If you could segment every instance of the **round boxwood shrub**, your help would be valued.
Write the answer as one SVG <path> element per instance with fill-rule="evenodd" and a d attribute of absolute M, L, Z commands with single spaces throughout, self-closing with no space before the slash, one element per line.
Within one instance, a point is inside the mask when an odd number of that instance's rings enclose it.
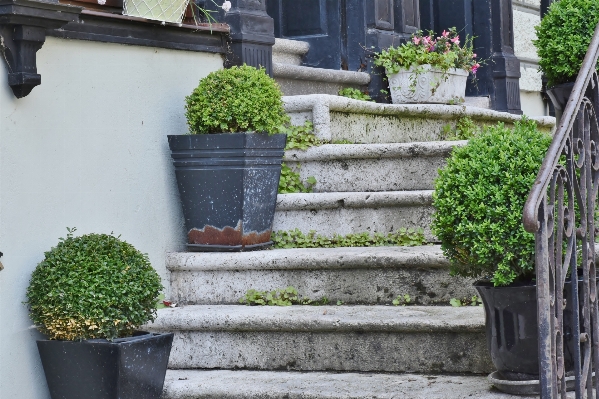
<path fill-rule="evenodd" d="M 547 76 L 549 88 L 562 83 L 574 82 L 581 67 L 596 26 L 599 21 L 599 0 L 561 0 L 552 3 L 547 13 L 542 20 L 540 25 L 536 27 L 537 39 L 533 41 L 540 59 L 540 70 Z"/>
<path fill-rule="evenodd" d="M 288 118 L 283 107 L 280 90 L 276 82 L 266 74 L 264 70 L 245 65 L 216 71 L 201 79 L 199 85 L 186 100 L 186 116 L 191 134 L 235 132 L 267 132 L 271 134 L 278 133 L 283 125 L 287 124 Z"/>
<path fill-rule="evenodd" d="M 532 278 L 534 271 L 535 236 L 525 231 L 522 222 L 523 207 L 551 141 L 550 135 L 540 132 L 533 121 L 523 119 L 511 129 L 500 124 L 486 128 L 465 146 L 453 150 L 445 168 L 439 171 L 439 176 L 436 180 L 433 201 L 436 211 L 433 217 L 432 231 L 441 241 L 444 254 L 449 260 L 452 275 L 489 278 L 497 287 Z"/>
<path fill-rule="evenodd" d="M 147 255 L 141 253 L 131 245 L 112 235 L 100 234 L 90 234 L 73 238 L 71 229 L 66 239 L 61 239 L 58 245 L 45 253 L 45 257 L 33 272 L 27 292 L 28 303 L 31 318 L 41 331 L 51 339 L 76 340 L 98 338 L 112 339 L 129 335 L 141 325 L 155 318 L 156 312 L 156 301 L 162 286 L 159 276 L 150 264 Z"/>

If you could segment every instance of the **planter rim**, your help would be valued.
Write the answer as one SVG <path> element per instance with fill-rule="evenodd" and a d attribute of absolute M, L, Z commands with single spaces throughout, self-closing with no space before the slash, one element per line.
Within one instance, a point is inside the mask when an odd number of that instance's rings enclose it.
<path fill-rule="evenodd" d="M 265 135 L 272 136 L 285 135 L 285 133 L 279 133 L 257 132 L 231 132 L 209 133 L 196 133 L 198 134 L 188 132 L 183 134 L 177 134 L 167 135 L 167 137 L 176 137 L 181 136 L 200 137 L 210 136 L 223 135 Z"/>
<path fill-rule="evenodd" d="M 139 335 L 128 336 L 130 337 L 117 338 L 112 341 L 104 338 L 99 338 L 79 340 L 65 340 L 43 339 L 39 339 L 35 342 L 57 342 L 66 343 L 70 342 L 75 343 L 82 343 L 105 344 L 116 344 L 134 342 L 150 339 L 158 336 L 173 335 L 175 334 L 171 333 L 158 333 L 143 331 L 137 331 L 133 333 Z"/>
<path fill-rule="evenodd" d="M 458 68 L 449 68 L 446 73 L 455 75 L 464 76 L 468 76 L 470 72 L 464 69 Z M 418 65 L 424 69 L 424 73 L 429 72 L 445 73 L 440 69 L 436 68 L 429 64 Z M 413 73 L 414 66 L 411 66 L 407 68 L 401 66 L 400 69 L 397 73 Z M 386 75 L 392 75 L 395 73 L 390 73 L 386 70 Z"/>

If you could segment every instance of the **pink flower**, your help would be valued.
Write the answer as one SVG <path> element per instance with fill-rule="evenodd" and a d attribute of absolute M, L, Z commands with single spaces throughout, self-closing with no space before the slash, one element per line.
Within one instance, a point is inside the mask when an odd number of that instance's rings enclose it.
<path fill-rule="evenodd" d="M 412 40 L 413 40 L 414 44 L 419 45 L 421 40 L 421 38 L 419 37 L 414 36 Z"/>
<path fill-rule="evenodd" d="M 476 58 L 477 56 L 477 54 L 475 53 L 473 53 L 472 58 Z"/>
<path fill-rule="evenodd" d="M 453 43 L 457 45 L 461 44 L 460 43 L 459 37 L 458 36 L 454 37 L 456 38 L 450 39 L 452 43 Z"/>
<path fill-rule="evenodd" d="M 480 64 L 476 63 L 476 64 L 472 66 L 472 70 L 471 71 L 473 75 L 475 75 L 477 71 L 480 66 Z"/>
<path fill-rule="evenodd" d="M 449 32 L 448 32 L 444 30 L 442 33 L 442 37 L 448 38 L 447 37 L 449 36 Z"/>

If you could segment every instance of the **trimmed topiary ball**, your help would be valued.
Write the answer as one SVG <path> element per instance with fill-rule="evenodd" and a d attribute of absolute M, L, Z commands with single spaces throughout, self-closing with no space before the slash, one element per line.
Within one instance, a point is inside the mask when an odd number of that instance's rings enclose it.
<path fill-rule="evenodd" d="M 149 262 L 147 255 L 143 254 L 127 243 L 112 235 L 100 234 L 89 234 L 74 238 L 70 229 L 66 239 L 61 238 L 59 244 L 46 253 L 44 259 L 33 272 L 27 292 L 31 318 L 41 331 L 51 339 L 76 340 L 99 338 L 112 339 L 129 335 L 141 325 L 154 319 L 156 315 L 156 300 L 163 287 L 158 275 Z"/>
<path fill-rule="evenodd" d="M 561 0 L 552 3 L 547 13 L 542 20 L 540 25 L 536 27 L 537 39 L 533 41 L 540 59 L 539 63 L 540 69 L 547 77 L 549 87 L 568 82 L 574 82 L 579 71 L 591 40 L 596 26 L 599 21 L 599 0 Z"/>
<path fill-rule="evenodd" d="M 264 70 L 245 65 L 216 71 L 201 79 L 199 86 L 186 99 L 186 116 L 191 134 L 238 132 L 266 132 L 271 134 L 278 133 L 283 125 L 287 124 L 289 120 L 284 110 L 279 87 L 275 81 L 267 75 Z"/>
<path fill-rule="evenodd" d="M 436 208 L 432 226 L 433 232 L 441 241 L 444 255 L 449 259 L 451 274 L 466 277 L 487 277 L 497 286 L 508 285 L 519 280 L 532 279 L 535 265 L 535 236 L 525 231 L 522 222 L 523 208 L 551 141 L 551 136 L 539 131 L 533 121 L 523 119 L 511 129 L 502 124 L 485 128 L 477 137 L 472 138 L 466 146 L 454 149 L 446 167 L 440 171 L 435 183 L 433 203 Z"/>

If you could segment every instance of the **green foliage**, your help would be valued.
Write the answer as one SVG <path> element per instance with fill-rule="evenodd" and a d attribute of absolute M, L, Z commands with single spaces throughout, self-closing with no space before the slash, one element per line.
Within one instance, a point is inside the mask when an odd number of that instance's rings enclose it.
<path fill-rule="evenodd" d="M 398 297 L 392 301 L 392 303 L 394 306 L 398 306 L 400 305 L 405 306 L 411 303 L 411 299 L 410 295 L 406 294 L 403 295 L 398 295 Z"/>
<path fill-rule="evenodd" d="M 482 301 L 482 299 L 476 296 L 472 296 L 471 298 L 461 298 L 463 299 L 451 298 L 450 301 L 450 305 L 454 307 L 469 306 L 483 306 Z"/>
<path fill-rule="evenodd" d="M 61 238 L 57 246 L 48 251 L 33 273 L 26 293 L 31 317 L 42 333 L 47 334 L 51 339 L 74 340 L 97 338 L 112 339 L 129 335 L 141 325 L 155 318 L 156 312 L 156 302 L 162 287 L 159 276 L 152 267 L 146 255 L 141 253 L 129 244 L 112 235 L 100 234 L 89 234 L 73 238 L 74 229 L 70 229 L 66 239 Z"/>
<path fill-rule="evenodd" d="M 480 133 L 481 127 L 475 124 L 473 120 L 466 116 L 458 119 L 455 129 L 452 129 L 450 124 L 443 126 L 443 133 L 442 138 L 445 140 L 468 140 Z"/>
<path fill-rule="evenodd" d="M 290 286 L 282 289 L 277 289 L 270 291 L 260 291 L 253 289 L 249 289 L 244 296 L 240 298 L 239 303 L 252 306 L 258 305 L 265 306 L 280 306 L 303 305 L 309 305 L 316 306 L 328 304 L 329 301 L 327 297 L 323 297 L 319 299 L 314 300 L 304 297 L 300 297 L 297 290 L 294 287 Z"/>
<path fill-rule="evenodd" d="M 381 233 L 375 233 L 372 235 L 368 232 L 353 234 L 349 234 L 344 236 L 336 234 L 332 237 L 328 237 L 317 234 L 314 230 L 305 235 L 298 229 L 290 231 L 276 231 L 272 233 L 271 238 L 274 244 L 273 248 L 324 248 L 347 247 L 391 246 L 417 246 L 425 244 L 425 238 L 422 230 L 417 230 L 403 228 L 395 232 L 385 234 Z"/>
<path fill-rule="evenodd" d="M 446 72 L 452 68 L 464 69 L 475 74 L 480 64 L 476 60 L 476 56 L 473 52 L 472 47 L 472 37 L 468 37 L 464 46 L 460 46 L 458 34 L 455 28 L 451 28 L 449 32 L 445 32 L 440 36 L 436 38 L 431 30 L 427 37 L 420 31 L 414 34 L 411 40 L 398 47 L 391 47 L 377 55 L 374 64 L 385 68 L 388 74 L 392 74 L 404 70 L 424 65 L 430 65 L 436 69 Z"/>
<path fill-rule="evenodd" d="M 562 83 L 572 82 L 576 79 L 599 19 L 599 0 L 561 0 L 552 3 L 542 21 L 540 25 L 536 27 L 537 39 L 532 42 L 537 48 L 537 53 L 540 58 L 539 64 L 541 70 L 547 78 L 549 87 Z"/>
<path fill-rule="evenodd" d="M 355 144 L 355 143 L 349 140 L 345 139 L 338 139 L 340 140 L 335 140 L 331 141 L 331 144 Z"/>
<path fill-rule="evenodd" d="M 279 194 L 298 193 L 307 193 L 312 192 L 312 187 L 317 183 L 316 179 L 312 176 L 308 177 L 304 183 L 300 177 L 299 171 L 295 171 L 289 167 L 284 163 L 282 163 L 281 175 L 279 185 L 278 192 Z M 300 167 L 299 163 L 295 168 L 299 170 Z"/>
<path fill-rule="evenodd" d="M 186 116 L 189 127 L 190 133 L 196 134 L 232 132 L 267 132 L 271 134 L 278 133 L 290 121 L 284 110 L 280 90 L 276 82 L 266 74 L 264 70 L 245 65 L 216 71 L 201 79 L 199 85 L 186 100 Z"/>
<path fill-rule="evenodd" d="M 501 124 L 484 128 L 482 132 L 471 139 L 467 145 L 453 150 L 445 168 L 441 170 L 435 184 L 433 203 L 436 208 L 432 223 L 433 233 L 441 240 L 443 252 L 450 262 L 452 274 L 467 277 L 488 277 L 497 286 L 507 285 L 519 279 L 530 279 L 534 272 L 534 260 L 535 240 L 532 234 L 525 232 L 522 223 L 523 207 L 551 141 L 551 137 L 539 131 L 534 122 L 523 118 L 510 129 Z"/>
<path fill-rule="evenodd" d="M 338 95 L 341 96 L 357 100 L 372 102 L 373 101 L 369 95 L 364 93 L 357 89 L 353 88 L 344 88 L 339 91 Z"/>
<path fill-rule="evenodd" d="M 292 150 L 296 149 L 301 150 L 305 150 L 313 146 L 318 146 L 322 144 L 322 141 L 317 138 L 314 134 L 314 128 L 312 122 L 307 121 L 302 125 L 297 126 L 293 125 L 289 125 L 283 128 L 281 132 L 287 134 L 287 138 L 285 150 Z"/>

